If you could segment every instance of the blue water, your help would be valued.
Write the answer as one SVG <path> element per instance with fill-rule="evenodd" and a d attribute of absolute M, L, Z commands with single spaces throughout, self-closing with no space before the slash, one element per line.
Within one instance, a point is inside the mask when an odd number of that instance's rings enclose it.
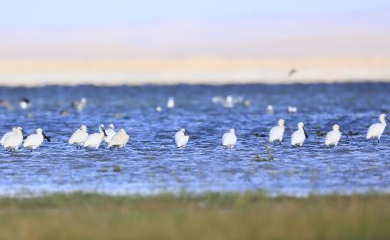
<path fill-rule="evenodd" d="M 52 86 L 37 88 L 0 88 L 0 96 L 14 104 L 14 110 L 0 109 L 0 134 L 6 133 L 13 126 L 22 126 L 29 135 L 40 126 L 52 139 L 51 143 L 45 142 L 35 153 L 22 148 L 15 152 L 0 151 L 0 195 L 82 191 L 116 194 L 151 194 L 163 192 L 180 192 L 231 191 L 240 192 L 254 190 L 264 190 L 271 195 L 280 194 L 303 196 L 312 193 L 390 192 L 390 134 L 388 128 L 379 144 L 374 145 L 364 139 L 367 127 L 377 121 L 381 111 L 390 110 L 390 83 L 352 83 L 351 84 L 271 85 L 186 86 L 146 86 L 132 87 L 128 86 L 108 87 L 80 86 L 76 87 Z M 76 148 L 67 144 L 69 137 L 82 124 L 88 125 L 88 133 L 98 132 L 99 123 L 108 124 L 113 123 L 117 129 L 125 128 L 130 135 L 130 141 L 125 150 L 107 150 L 103 144 L 97 152 Z M 265 144 L 269 129 L 276 124 L 279 118 L 285 119 L 287 124 L 295 130 L 298 122 L 303 121 L 310 136 L 301 149 L 290 146 L 291 132 L 286 131 L 283 145 L 270 145 L 275 161 L 255 162 L 256 154 L 266 158 Z M 343 131 L 356 134 L 348 138 L 343 137 L 337 147 L 324 147 L 324 137 L 315 135 L 316 131 L 325 132 L 330 131 L 334 123 L 338 123 Z M 218 95 L 240 97 L 251 100 L 250 108 L 239 102 L 232 108 L 225 108 L 221 105 L 212 103 L 211 98 Z M 173 136 L 176 130 L 184 127 L 189 131 L 190 139 L 186 149 L 177 149 L 174 144 Z M 238 143 L 233 149 L 226 149 L 220 146 L 222 134 L 232 128 L 236 128 Z M 81 114 L 70 109 L 70 102 L 81 97 L 87 97 L 88 106 Z M 32 107 L 27 110 L 19 109 L 16 104 L 21 97 L 32 99 Z M 168 110 L 164 106 L 169 96 L 175 97 L 176 108 Z M 286 109 L 290 104 L 298 107 L 298 114 L 287 114 Z M 265 110 L 268 103 L 275 107 L 275 114 L 267 114 Z M 72 113 L 65 117 L 59 113 L 66 108 Z M 159 105 L 165 108 L 159 114 L 154 109 Z M 122 171 L 114 171 L 114 167 L 120 167 Z M 33 118 L 26 118 L 27 113 Z"/>

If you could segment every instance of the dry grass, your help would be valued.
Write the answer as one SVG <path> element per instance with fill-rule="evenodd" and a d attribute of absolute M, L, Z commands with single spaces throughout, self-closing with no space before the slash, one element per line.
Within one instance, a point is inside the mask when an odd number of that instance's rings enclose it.
<path fill-rule="evenodd" d="M 56 195 L 38 198 L 26 199 L 4 198 L 0 200 L 0 239 L 162 239 L 211 239 L 215 240 L 240 239 L 390 239 L 390 196 L 371 195 L 359 196 L 315 196 L 302 199 L 285 197 L 269 198 L 260 193 L 249 193 L 244 195 L 234 195 L 208 194 L 201 196 L 184 195 L 179 197 L 164 195 L 153 197 L 114 197 L 86 194 Z"/>

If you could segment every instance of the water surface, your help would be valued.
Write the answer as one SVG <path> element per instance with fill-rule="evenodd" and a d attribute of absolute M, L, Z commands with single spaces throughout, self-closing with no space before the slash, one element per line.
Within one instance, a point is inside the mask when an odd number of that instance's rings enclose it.
<path fill-rule="evenodd" d="M 41 148 L 33 152 L 23 149 L 16 152 L 0 151 L 0 194 L 18 194 L 66 191 L 89 191 L 116 194 L 152 194 L 162 192 L 181 192 L 230 191 L 241 192 L 253 190 L 263 190 L 271 194 L 286 194 L 302 196 L 312 193 L 343 193 L 377 191 L 390 192 L 390 145 L 389 130 L 385 131 L 380 144 L 375 145 L 365 140 L 366 129 L 371 124 L 378 121 L 378 115 L 385 110 L 390 110 L 390 83 L 349 83 L 345 84 L 241 85 L 215 86 L 198 85 L 115 87 L 80 86 L 76 87 L 54 86 L 38 88 L 0 88 L 1 98 L 9 100 L 15 106 L 13 110 L 0 109 L 0 133 L 4 133 L 14 126 L 22 126 L 29 135 L 40 126 L 52 139 L 51 143 L 45 142 Z M 76 148 L 67 144 L 69 137 L 82 124 L 87 124 L 89 133 L 97 132 L 100 122 L 108 126 L 111 122 L 118 128 L 125 128 L 130 134 L 130 143 L 123 151 L 107 150 L 103 144 L 97 152 Z M 290 146 L 291 132 L 287 131 L 282 145 L 270 144 L 275 161 L 255 162 L 256 154 L 266 158 L 265 144 L 269 129 L 276 124 L 279 118 L 284 118 L 287 124 L 295 130 L 299 121 L 304 122 L 310 137 L 301 149 Z M 356 134 L 349 138 L 343 137 L 337 147 L 324 147 L 324 137 L 315 135 L 317 131 L 325 132 L 330 131 L 334 123 L 338 123 L 342 130 Z M 225 108 L 221 105 L 212 103 L 211 98 L 218 95 L 240 97 L 251 100 L 251 107 L 239 103 L 232 108 Z M 173 136 L 176 130 L 183 127 L 188 130 L 191 139 L 185 149 L 177 149 L 174 145 Z M 222 134 L 232 128 L 236 128 L 238 143 L 232 150 L 220 147 Z M 81 97 L 87 97 L 88 105 L 84 112 L 78 113 L 70 109 L 70 102 Z M 28 110 L 17 109 L 16 102 L 23 97 L 31 99 L 34 105 Z M 175 97 L 176 109 L 166 109 L 165 104 L 169 96 Z M 286 109 L 290 104 L 298 107 L 298 114 L 287 114 Z M 275 114 L 268 114 L 264 111 L 269 103 L 275 107 Z M 58 113 L 65 108 L 71 111 L 70 116 L 63 116 Z M 159 105 L 165 108 L 159 114 L 154 110 Z M 120 171 L 114 171 L 115 167 L 120 167 Z M 28 112 L 33 118 L 26 118 Z"/>

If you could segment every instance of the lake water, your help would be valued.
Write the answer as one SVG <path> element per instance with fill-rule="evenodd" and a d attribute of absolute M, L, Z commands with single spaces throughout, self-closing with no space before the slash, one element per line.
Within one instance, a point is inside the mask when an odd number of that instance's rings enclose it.
<path fill-rule="evenodd" d="M 5 195 L 82 191 L 116 194 L 153 194 L 163 192 L 194 192 L 199 193 L 208 191 L 239 192 L 254 190 L 264 190 L 271 195 L 284 194 L 302 196 L 312 193 L 390 192 L 390 132 L 386 129 L 380 144 L 374 145 L 365 139 L 366 130 L 370 124 L 377 122 L 381 111 L 390 110 L 390 83 L 350 83 L 346 84 L 240 85 L 216 86 L 199 85 L 159 86 L 129 86 L 107 87 L 83 86 L 74 87 L 52 86 L 37 88 L 0 88 L 1 97 L 14 104 L 14 110 L 0 109 L 0 134 L 4 133 L 14 126 L 22 126 L 27 134 L 31 134 L 40 126 L 52 139 L 51 143 L 46 142 L 34 153 L 22 148 L 15 152 L 0 151 L 0 194 Z M 82 124 L 88 125 L 88 133 L 98 132 L 99 123 L 108 124 L 113 123 L 117 129 L 125 128 L 130 135 L 130 141 L 124 150 L 107 150 L 103 144 L 97 152 L 76 148 L 67 144 L 69 137 Z M 309 138 L 301 148 L 291 147 L 290 142 L 291 132 L 287 131 L 282 145 L 270 145 L 275 161 L 255 161 L 257 155 L 267 157 L 265 146 L 269 129 L 276 124 L 279 118 L 283 118 L 294 131 L 299 120 L 305 123 Z M 343 136 L 337 147 L 324 147 L 324 136 L 316 136 L 317 131 L 324 132 L 331 131 L 333 123 L 338 123 L 343 131 L 355 134 L 347 138 Z M 212 97 L 228 95 L 251 100 L 251 106 L 247 107 L 238 102 L 232 109 L 211 102 Z M 221 147 L 221 136 L 231 128 L 236 128 L 238 143 L 232 150 Z M 178 128 L 186 128 L 191 136 L 185 149 L 176 149 L 173 137 Z M 81 114 L 70 109 L 70 102 L 81 97 L 87 97 L 88 106 Z M 26 97 L 32 100 L 32 107 L 27 110 L 19 109 L 16 105 L 18 98 Z M 170 96 L 175 97 L 177 107 L 168 110 L 164 106 Z M 290 105 L 298 106 L 298 114 L 286 114 L 286 108 Z M 267 114 L 265 110 L 268 104 L 273 104 L 275 114 Z M 59 113 L 64 109 L 70 110 L 70 116 L 64 116 Z M 163 106 L 163 111 L 159 113 L 154 110 L 158 105 Z M 33 118 L 25 117 L 29 113 Z"/>

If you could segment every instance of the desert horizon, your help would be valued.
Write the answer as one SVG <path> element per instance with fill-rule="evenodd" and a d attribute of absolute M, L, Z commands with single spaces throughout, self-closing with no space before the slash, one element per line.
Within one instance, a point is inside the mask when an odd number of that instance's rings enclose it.
<path fill-rule="evenodd" d="M 0 60 L 0 84 L 4 86 L 39 86 L 51 84 L 70 85 L 88 84 L 101 85 L 117 85 L 126 84 L 131 85 L 154 84 L 205 84 L 264 83 L 270 84 L 289 83 L 319 83 L 361 81 L 388 81 L 390 77 L 390 57 L 307 57 L 298 58 L 294 57 L 286 58 L 229 58 L 205 56 L 201 57 L 163 58 L 104 59 L 12 59 Z M 289 77 L 289 70 L 296 69 L 294 74 Z"/>

